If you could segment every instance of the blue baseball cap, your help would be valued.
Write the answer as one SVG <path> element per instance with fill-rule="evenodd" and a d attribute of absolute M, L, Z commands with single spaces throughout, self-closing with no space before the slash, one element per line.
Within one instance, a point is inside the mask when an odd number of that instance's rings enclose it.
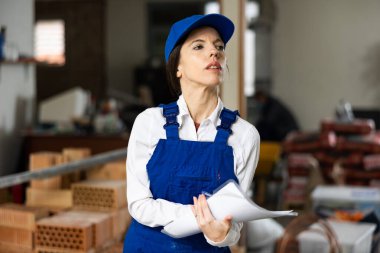
<path fill-rule="evenodd" d="M 212 27 L 217 30 L 224 44 L 226 44 L 232 36 L 234 31 L 234 25 L 232 21 L 226 17 L 220 14 L 208 14 L 206 15 L 194 15 L 181 20 L 173 24 L 171 28 L 168 36 L 166 41 L 165 50 L 165 58 L 166 62 L 167 62 L 172 51 L 181 39 L 187 35 L 193 30 L 200 27 L 208 26 Z"/>

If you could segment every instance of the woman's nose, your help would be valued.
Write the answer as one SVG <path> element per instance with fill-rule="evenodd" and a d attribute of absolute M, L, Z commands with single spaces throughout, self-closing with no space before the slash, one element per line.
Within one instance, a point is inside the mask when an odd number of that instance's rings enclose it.
<path fill-rule="evenodd" d="M 219 51 L 218 50 L 214 48 L 215 49 L 211 49 L 210 52 L 210 57 L 214 57 L 218 58 L 219 56 Z"/>

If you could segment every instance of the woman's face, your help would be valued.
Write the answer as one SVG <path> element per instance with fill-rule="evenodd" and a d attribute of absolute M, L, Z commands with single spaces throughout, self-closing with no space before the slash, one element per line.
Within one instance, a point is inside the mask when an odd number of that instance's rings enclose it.
<path fill-rule="evenodd" d="M 192 31 L 184 42 L 180 51 L 180 57 L 178 67 L 177 76 L 180 80 L 181 85 L 192 84 L 200 85 L 204 86 L 215 87 L 223 81 L 223 73 L 226 68 L 226 59 L 224 49 L 224 44 L 216 30 L 210 27 L 202 27 Z"/>

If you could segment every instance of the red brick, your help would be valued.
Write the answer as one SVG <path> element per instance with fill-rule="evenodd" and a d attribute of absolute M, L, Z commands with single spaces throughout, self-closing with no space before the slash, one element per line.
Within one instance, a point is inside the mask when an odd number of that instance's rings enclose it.
<path fill-rule="evenodd" d="M 116 210 L 125 206 L 126 206 L 126 184 L 124 180 L 91 180 L 89 181 L 85 181 L 78 183 L 72 184 L 74 206 L 91 210 L 100 211 L 105 211 Z"/>
<path fill-rule="evenodd" d="M 34 250 L 29 247 L 26 247 L 18 245 L 6 243 L 0 242 L 0 253 L 34 253 Z"/>
<path fill-rule="evenodd" d="M 118 242 L 120 243 L 116 243 L 110 246 L 109 246 L 102 251 L 102 253 L 123 253 L 123 243 Z"/>
<path fill-rule="evenodd" d="M 35 230 L 35 225 L 37 220 L 44 217 L 48 217 L 48 210 L 44 208 L 40 208 L 30 207 L 18 204 L 11 203 L 8 203 L 0 205 L 0 226 L 5 226 L 24 229 L 29 230 Z"/>
<path fill-rule="evenodd" d="M 89 221 L 74 219 L 67 217 L 52 216 L 52 217 L 42 219 L 37 222 L 36 239 L 36 246 L 41 247 L 47 247 L 54 248 L 58 250 L 85 251 L 91 250 L 93 243 L 93 225 Z"/>
<path fill-rule="evenodd" d="M 98 248 L 104 244 L 107 241 L 112 239 L 112 222 L 110 213 L 98 212 L 87 211 L 75 210 L 64 212 L 59 214 L 58 217 L 66 217 L 79 220 L 83 220 L 88 221 L 93 224 L 93 233 L 94 237 L 93 240 L 94 244 L 93 247 Z"/>
<path fill-rule="evenodd" d="M 91 249 L 87 251 L 82 251 L 62 249 L 50 247 L 36 247 L 35 252 L 36 253 L 93 253 L 97 252 L 93 249 Z"/>
<path fill-rule="evenodd" d="M 131 217 L 130 215 L 127 207 L 126 207 L 119 209 L 111 213 L 112 215 L 113 233 L 113 237 L 116 239 L 118 239 L 124 235 L 128 228 L 131 222 Z"/>
<path fill-rule="evenodd" d="M 23 248 L 32 250 L 33 248 L 33 232 L 30 230 L 23 229 L 17 228 L 13 228 L 4 226 L 0 226 L 0 241 L 3 245 L 7 245 L 18 246 Z"/>
<path fill-rule="evenodd" d="M 88 148 L 66 148 L 62 150 L 63 160 L 64 163 L 68 163 L 85 159 L 91 156 L 91 150 Z M 76 171 L 74 172 L 62 175 L 62 188 L 65 189 L 70 189 L 72 183 L 78 182 L 82 180 L 81 171 Z M 84 176 L 84 171 L 83 174 Z"/>
<path fill-rule="evenodd" d="M 122 161 L 119 161 L 108 163 L 98 168 L 91 169 L 86 171 L 86 175 L 87 179 L 92 180 L 126 180 L 126 165 L 125 160 L 120 160 Z"/>
<path fill-rule="evenodd" d="M 70 190 L 47 190 L 41 189 L 27 188 L 26 203 L 29 206 L 35 206 L 57 208 L 68 208 L 73 206 L 73 202 L 72 191 Z"/>
<path fill-rule="evenodd" d="M 63 158 L 60 153 L 52 152 L 37 152 L 39 153 L 34 153 L 30 155 L 29 165 L 29 169 L 33 171 L 38 170 L 46 169 L 50 167 L 62 164 Z M 31 180 L 30 184 L 32 188 L 39 189 L 61 189 L 61 176 L 55 176 L 45 179 L 41 179 Z"/>

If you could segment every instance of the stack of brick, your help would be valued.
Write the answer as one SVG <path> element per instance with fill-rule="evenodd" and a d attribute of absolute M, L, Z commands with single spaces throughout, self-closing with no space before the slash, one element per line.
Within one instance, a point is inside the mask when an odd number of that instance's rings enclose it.
<path fill-rule="evenodd" d="M 30 187 L 27 188 L 26 195 L 26 203 L 28 206 L 43 207 L 48 207 L 52 210 L 58 210 L 70 208 L 73 206 L 71 184 L 80 180 L 81 181 L 80 172 L 74 172 L 72 173 L 50 177 L 51 178 L 31 180 Z M 90 156 L 90 150 L 86 148 L 66 148 L 62 153 L 56 152 L 40 152 L 31 154 L 29 161 L 29 168 L 31 171 L 47 169 L 47 168 L 65 163 L 76 161 Z"/>
<path fill-rule="evenodd" d="M 90 211 L 67 211 L 55 215 L 51 217 L 40 220 L 37 224 L 36 243 L 36 252 L 78 252 L 103 252 L 103 250 L 114 243 L 112 236 L 113 236 L 113 230 L 112 218 L 110 214 Z"/>
<path fill-rule="evenodd" d="M 283 149 L 285 153 L 285 157 L 290 158 L 295 155 L 309 155 L 314 157 L 318 162 L 318 166 L 325 182 L 329 184 L 364 185 L 364 186 L 375 185 L 380 179 L 380 172 L 375 170 L 380 168 L 380 133 L 375 131 L 374 120 L 356 119 L 351 122 L 340 122 L 326 119 L 321 121 L 320 127 L 319 131 L 311 132 L 296 132 L 289 134 L 283 144 Z M 289 182 L 293 182 L 291 178 L 294 171 L 294 166 L 290 163 L 288 163 Z M 288 194 L 286 190 L 284 195 Z"/>
<path fill-rule="evenodd" d="M 286 188 L 283 195 L 283 203 L 285 208 L 296 209 L 303 209 L 304 205 L 307 200 L 307 189 L 310 173 L 311 170 L 315 168 L 315 160 L 311 155 L 307 154 L 293 154 L 288 155 L 287 167 L 288 173 L 287 172 L 288 178 Z"/>
<path fill-rule="evenodd" d="M 75 210 L 82 210 L 108 213 L 111 217 L 112 221 L 112 237 L 115 242 L 120 241 L 123 237 L 131 221 L 131 217 L 128 211 L 126 199 L 126 184 L 125 180 L 89 180 L 77 183 L 72 185 L 73 193 L 73 202 Z"/>
<path fill-rule="evenodd" d="M 40 219 L 48 216 L 48 210 L 39 208 L 27 207 L 22 205 L 10 203 L 7 203 L 0 205 L 0 252 L 15 253 L 32 253 L 34 249 L 34 239 L 36 228 L 36 222 Z"/>
<path fill-rule="evenodd" d="M 80 220 L 56 215 L 51 217 L 45 218 L 37 222 L 36 239 L 36 247 L 35 251 L 38 253 L 50 253 L 67 252 L 84 253 L 95 252 L 94 247 L 94 226 L 89 220 Z"/>
<path fill-rule="evenodd" d="M 126 204 L 126 185 L 125 180 L 88 180 L 72 184 L 73 198 L 73 207 L 71 210 L 58 213 L 53 216 L 41 220 L 37 223 L 36 240 L 36 253 L 50 253 L 71 252 L 75 253 L 104 252 L 108 252 L 112 249 L 114 253 L 118 252 L 122 252 L 117 245 L 120 245 L 131 219 Z"/>
<path fill-rule="evenodd" d="M 131 220 L 127 207 L 126 196 L 126 177 L 125 160 L 110 163 L 82 172 L 75 172 L 38 180 L 32 180 L 27 190 L 26 202 L 27 206 L 40 207 L 46 207 L 54 216 L 46 217 L 38 221 L 35 233 L 35 244 L 30 249 L 38 253 L 58 253 L 73 252 L 77 253 L 102 252 L 111 250 L 121 253 L 120 245 Z M 30 156 L 30 170 L 40 170 L 65 163 L 73 162 L 90 157 L 90 149 L 71 149 L 64 149 L 62 153 L 54 152 L 45 152 L 35 153 Z"/>
<path fill-rule="evenodd" d="M 126 164 L 125 160 L 120 160 L 118 161 L 110 162 L 100 166 L 97 168 L 91 169 L 86 171 L 86 178 L 89 180 L 126 180 Z"/>
<path fill-rule="evenodd" d="M 63 163 L 68 163 L 77 161 L 88 158 L 91 156 L 91 150 L 87 148 L 64 148 L 62 152 L 63 159 Z M 84 179 L 84 175 L 85 174 L 80 171 L 76 171 L 74 172 L 62 175 L 62 188 L 65 189 L 71 189 L 71 184 L 77 182 L 78 182 Z"/>

